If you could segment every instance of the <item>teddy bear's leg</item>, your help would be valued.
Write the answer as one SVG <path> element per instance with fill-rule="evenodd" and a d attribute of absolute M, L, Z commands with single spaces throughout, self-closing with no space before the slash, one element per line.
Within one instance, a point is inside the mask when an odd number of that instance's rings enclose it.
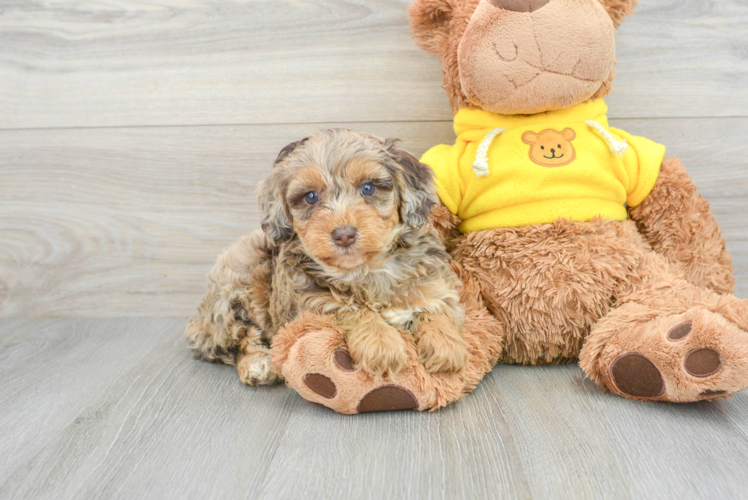
<path fill-rule="evenodd" d="M 503 329 L 487 311 L 480 298 L 479 288 L 456 264 L 452 266 L 463 283 L 461 295 L 466 314 L 463 333 L 468 351 L 468 360 L 465 369 L 455 373 L 429 373 L 419 361 L 416 345 L 412 333 L 401 332 L 406 345 L 408 364 L 396 374 L 379 378 L 356 368 L 346 346 L 344 334 L 331 317 L 307 313 L 283 328 L 274 339 L 272 348 L 273 364 L 289 385 L 307 400 L 321 404 L 341 413 L 350 414 L 374 411 L 407 409 L 430 410 L 452 403 L 475 388 L 486 372 L 492 368 L 501 351 L 503 340 Z"/>
<path fill-rule="evenodd" d="M 699 195 L 690 176 L 681 162 L 677 157 L 669 157 L 663 161 L 658 179 L 652 191 L 640 205 L 630 210 L 630 216 L 637 224 L 638 229 L 655 251 L 668 259 L 688 281 L 700 287 L 705 287 L 720 293 L 729 293 L 733 291 L 735 283 L 730 255 L 726 248 L 720 229 L 707 201 Z"/>
<path fill-rule="evenodd" d="M 644 257 L 642 265 L 613 309 L 594 326 L 580 354 L 580 365 L 591 379 L 618 395 L 632 399 L 689 402 L 730 395 L 748 387 L 748 301 L 727 294 L 721 295 L 706 289 L 699 288 L 669 271 L 667 261 L 661 256 L 649 251 Z"/>

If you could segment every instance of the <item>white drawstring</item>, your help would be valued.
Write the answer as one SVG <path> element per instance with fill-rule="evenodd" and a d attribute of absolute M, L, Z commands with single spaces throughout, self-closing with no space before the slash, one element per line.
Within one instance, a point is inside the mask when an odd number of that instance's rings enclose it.
<path fill-rule="evenodd" d="M 481 142 L 477 150 L 476 158 L 472 165 L 477 177 L 480 178 L 489 175 L 488 154 L 488 149 L 495 138 L 507 129 L 497 128 L 490 131 Z"/>
<path fill-rule="evenodd" d="M 584 123 L 594 129 L 604 137 L 604 139 L 608 142 L 611 153 L 618 156 L 624 156 L 628 147 L 627 141 L 624 139 L 618 141 L 603 127 L 597 122 L 593 120 L 586 120 Z"/>
<path fill-rule="evenodd" d="M 488 151 L 490 146 L 495 138 L 507 130 L 502 128 L 497 128 L 490 131 L 483 139 L 478 147 L 475 160 L 472 165 L 477 177 L 489 176 Z M 629 146 L 625 139 L 618 141 L 601 125 L 597 122 L 593 120 L 586 120 L 584 123 L 595 130 L 608 142 L 611 153 L 618 156 L 624 156 Z"/>

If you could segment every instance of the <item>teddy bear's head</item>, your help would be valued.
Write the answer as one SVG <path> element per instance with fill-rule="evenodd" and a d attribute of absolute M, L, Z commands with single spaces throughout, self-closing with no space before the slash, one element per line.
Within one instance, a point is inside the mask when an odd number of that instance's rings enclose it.
<path fill-rule="evenodd" d="M 563 108 L 609 94 L 614 76 L 615 52 L 614 32 L 625 16 L 631 13 L 638 0 L 414 0 L 409 10 L 413 35 L 422 48 L 439 56 L 443 66 L 444 83 L 453 112 L 465 107 L 482 109 L 501 114 L 529 114 Z"/>

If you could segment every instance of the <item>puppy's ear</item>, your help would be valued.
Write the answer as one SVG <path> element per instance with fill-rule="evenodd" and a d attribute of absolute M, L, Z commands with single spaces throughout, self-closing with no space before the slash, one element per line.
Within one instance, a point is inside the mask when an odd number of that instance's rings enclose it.
<path fill-rule="evenodd" d="M 438 197 L 433 184 L 433 174 L 431 169 L 406 151 L 396 146 L 398 139 L 385 139 L 385 148 L 392 158 L 400 167 L 400 177 L 402 178 L 400 216 L 404 223 L 414 228 L 419 228 L 428 223 L 429 215 L 438 202 Z"/>
<path fill-rule="evenodd" d="M 616 28 L 620 26 L 628 15 L 632 14 L 634 9 L 638 3 L 639 0 L 599 0 L 610 16 Z"/>
<path fill-rule="evenodd" d="M 449 25 L 451 21 L 456 0 L 415 0 L 408 9 L 408 14 L 410 19 L 411 33 L 420 48 L 440 56 L 445 51 L 448 45 Z"/>
<path fill-rule="evenodd" d="M 299 141 L 293 142 L 282 149 L 275 161 L 272 173 L 258 185 L 257 196 L 261 219 L 261 227 L 268 237 L 277 243 L 290 239 L 293 234 L 292 220 L 285 197 L 286 190 L 291 177 L 288 171 L 283 167 L 283 161 L 301 144 L 308 139 L 306 138 Z"/>
<path fill-rule="evenodd" d="M 273 165 L 276 166 L 292 153 L 296 148 L 304 143 L 309 139 L 306 137 L 298 141 L 293 142 L 282 148 L 277 157 Z"/>
<path fill-rule="evenodd" d="M 270 239 L 278 243 L 289 239 L 293 235 L 293 230 L 290 213 L 285 198 L 285 191 L 288 184 L 287 174 L 282 168 L 275 168 L 272 174 L 258 185 L 257 192 L 257 196 L 261 219 L 261 226 L 263 230 Z"/>

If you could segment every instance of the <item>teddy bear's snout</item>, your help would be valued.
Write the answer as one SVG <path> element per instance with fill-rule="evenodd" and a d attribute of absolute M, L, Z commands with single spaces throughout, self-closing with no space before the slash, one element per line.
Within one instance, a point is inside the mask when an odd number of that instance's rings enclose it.
<path fill-rule="evenodd" d="M 533 12 L 541 8 L 550 2 L 552 0 L 490 0 L 493 5 L 502 9 L 517 12 Z"/>

